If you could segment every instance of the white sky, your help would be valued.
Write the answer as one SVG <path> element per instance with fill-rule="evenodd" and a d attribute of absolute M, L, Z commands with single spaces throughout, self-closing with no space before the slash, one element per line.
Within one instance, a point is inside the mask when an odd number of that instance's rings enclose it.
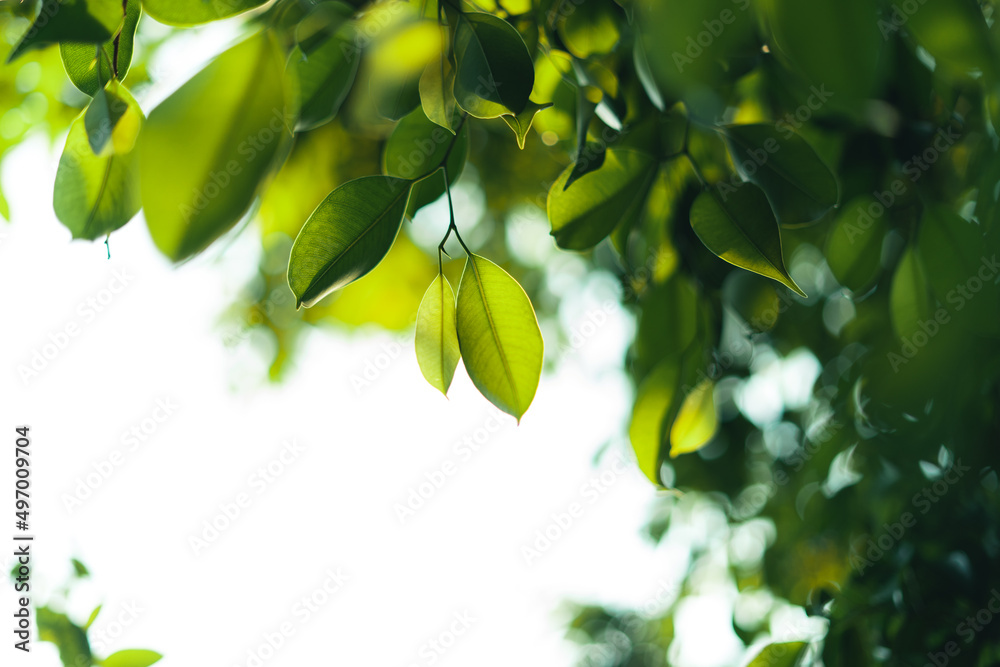
<path fill-rule="evenodd" d="M 51 191 L 58 155 L 35 138 L 4 160 L 2 177 L 15 222 L 0 226 L 0 312 L 4 313 L 0 375 L 1 439 L 13 448 L 15 425 L 30 424 L 32 439 L 32 529 L 37 600 L 48 601 L 69 578 L 69 558 L 78 557 L 89 566 L 94 578 L 76 586 L 66 609 L 79 622 L 104 603 L 90 636 L 100 656 L 125 648 L 149 648 L 164 654 L 163 667 L 202 664 L 254 666 L 247 656 L 287 623 L 294 632 L 260 665 L 355 664 L 384 665 L 570 666 L 580 653 L 565 637 L 567 599 L 642 607 L 677 578 L 683 549 L 650 546 L 639 534 L 656 494 L 633 465 L 612 465 L 629 450 L 620 437 L 631 403 L 631 388 L 619 369 L 632 324 L 617 310 L 554 375 L 544 376 L 533 406 L 518 427 L 508 416 L 474 454 L 456 444 L 489 425 L 493 411 L 460 369 L 447 401 L 422 380 L 408 337 L 384 371 L 359 395 L 350 380 L 400 338 L 375 331 L 310 333 L 286 382 L 274 387 L 262 381 L 266 368 L 250 342 L 226 348 L 220 315 L 256 268 L 256 230 L 249 230 L 222 254 L 216 249 L 177 270 L 154 249 L 140 216 L 112 237 L 110 262 L 101 243 L 74 242 L 52 214 Z M 731 664 L 742 653 L 729 625 L 730 595 L 691 601 L 686 624 L 692 638 L 689 665 Z M 393 507 L 450 461 L 457 472 L 403 525 Z M 521 550 L 575 502 L 581 508 L 571 527 L 529 566 Z M 211 544 L 196 555 L 189 541 L 243 492 L 251 502 Z M 28 661 L 5 640 L 0 652 L 4 664 L 59 665 L 54 645 L 36 642 Z M 293 440 L 303 450 L 268 484 L 253 476 Z M 313 613 L 296 606 L 304 595 L 321 599 L 328 570 L 350 579 Z M 65 499 L 97 469 L 113 470 L 80 505 L 68 510 Z M 435 654 L 428 641 L 447 642 L 456 615 L 475 619 L 450 648 Z M 39 375 L 25 381 L 17 369 L 31 364 L 34 351 L 51 353 Z M 0 489 L 13 484 L 13 452 L 0 458 Z M 586 322 L 587 294 L 576 294 L 569 324 Z M 74 323 L 80 330 L 57 352 L 42 349 Z M 160 424 L 152 420 L 158 400 L 178 406 Z M 134 449 L 122 437 L 135 426 L 150 432 Z M 2 586 L 3 618 L 14 607 L 13 590 Z M 118 294 L 108 291 L 117 272 L 129 282 Z M 616 443 L 595 468 L 594 455 L 609 439 Z M 177 84 L 194 70 L 191 62 L 175 67 Z M 3 548 L 0 564 L 9 571 L 12 549 Z M 92 314 L 87 299 L 106 300 Z M 0 538 L 11 545 L 9 525 Z"/>

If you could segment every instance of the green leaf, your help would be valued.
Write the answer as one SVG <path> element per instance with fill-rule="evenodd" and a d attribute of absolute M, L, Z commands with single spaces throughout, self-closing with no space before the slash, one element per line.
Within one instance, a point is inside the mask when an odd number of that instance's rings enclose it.
<path fill-rule="evenodd" d="M 473 116 L 480 118 L 495 118 L 505 114 L 519 115 L 527 106 L 534 81 L 534 69 L 530 54 L 517 30 L 501 19 L 484 13 L 462 13 L 456 28 L 454 49 L 457 65 L 454 93 L 459 105 Z"/>
<path fill-rule="evenodd" d="M 110 39 L 98 46 L 86 43 L 64 42 L 60 43 L 60 52 L 64 67 L 72 83 L 81 91 L 93 97 L 102 87 L 104 83 L 114 78 L 124 80 L 130 68 L 133 52 L 135 32 L 142 12 L 141 0 L 128 0 L 125 9 L 124 22 L 120 30 Z M 116 55 L 115 40 L 118 42 Z M 101 55 L 97 56 L 99 47 Z"/>
<path fill-rule="evenodd" d="M 819 104 L 831 103 L 835 107 L 861 112 L 867 99 L 875 93 L 881 74 L 878 64 L 884 41 L 878 27 L 877 4 L 866 0 L 814 0 L 808 3 L 797 0 L 767 0 L 762 7 L 767 26 L 772 30 L 773 44 L 788 66 L 802 73 L 808 82 L 827 95 L 827 100 L 820 98 L 816 100 Z"/>
<path fill-rule="evenodd" d="M 714 436 L 718 428 L 718 420 L 714 400 L 714 383 L 706 377 L 685 396 L 670 430 L 670 456 L 675 457 L 679 455 L 696 451 L 709 442 Z"/>
<path fill-rule="evenodd" d="M 568 14 L 562 15 L 557 27 L 557 32 L 571 54 L 579 58 L 587 58 L 593 55 L 610 53 L 616 46 L 620 38 L 618 23 L 618 12 L 609 0 L 589 0 L 582 3 L 574 3 Z"/>
<path fill-rule="evenodd" d="M 643 292 L 639 301 L 639 314 L 634 342 L 634 356 L 633 369 L 637 379 L 642 379 L 657 363 L 670 356 L 678 356 L 692 344 L 698 332 L 699 295 L 695 283 L 682 274 L 676 274 L 662 284 L 653 284 Z"/>
<path fill-rule="evenodd" d="M 946 304 L 953 316 L 965 326 L 980 334 L 993 335 L 1000 333 L 1000 294 L 995 281 L 995 275 L 984 281 L 980 276 L 980 271 L 993 253 L 987 250 L 987 242 L 982 230 L 977 224 L 969 222 L 950 209 L 938 203 L 925 207 L 917 239 L 917 248 L 926 270 L 927 279 L 932 291 L 941 302 Z"/>
<path fill-rule="evenodd" d="M 113 138 L 119 121 L 136 108 L 135 102 L 129 95 L 127 100 L 121 93 L 123 89 L 115 80 L 97 91 L 84 113 L 84 124 L 90 146 L 94 153 L 99 155 Z M 117 145 L 113 147 L 115 152 L 122 153 L 131 151 L 138 133 L 127 131 L 127 133 L 118 133 L 119 137 L 125 136 L 130 140 L 127 145 Z M 135 115 L 129 115 L 128 119 L 135 121 Z"/>
<path fill-rule="evenodd" d="M 550 188 L 547 201 L 548 216 L 552 227 L 551 233 L 559 246 L 566 249 L 581 250 L 593 247 L 608 235 L 626 217 L 637 214 L 656 172 L 656 159 L 648 154 L 626 149 L 607 149 L 603 163 L 598 170 L 582 175 L 570 189 L 563 188 L 577 166 L 568 167 Z"/>
<path fill-rule="evenodd" d="M 141 206 L 138 158 L 133 148 L 142 123 L 142 112 L 138 105 L 124 88 L 113 82 L 108 87 L 116 89 L 115 98 L 126 105 L 126 111 L 121 114 L 113 130 L 105 130 L 108 137 L 100 154 L 95 154 L 86 127 L 86 113 L 82 114 L 71 125 L 59 164 L 55 182 L 53 205 L 57 217 L 71 232 L 74 239 L 98 239 L 123 226 L 138 212 Z"/>
<path fill-rule="evenodd" d="M 268 0 L 220 0 L 216 1 L 196 0 L 142 0 L 143 7 L 151 17 L 162 23 L 178 26 L 202 24 L 235 15 L 265 4 Z"/>
<path fill-rule="evenodd" d="M 586 142 L 580 151 L 578 151 L 576 161 L 573 163 L 571 171 L 563 186 L 563 191 L 567 190 L 570 186 L 583 176 L 599 169 L 603 166 L 606 156 L 607 149 L 606 145 L 600 142 Z"/>
<path fill-rule="evenodd" d="M 70 560 L 74 570 L 74 576 L 78 578 L 82 578 L 91 576 L 87 568 L 82 562 L 74 558 Z"/>
<path fill-rule="evenodd" d="M 414 77 L 391 80 L 383 80 L 373 76 L 369 81 L 369 90 L 373 104 L 379 116 L 389 120 L 399 120 L 414 111 L 421 103 L 419 89 L 420 77 Z"/>
<path fill-rule="evenodd" d="M 916 11 L 900 0 L 895 0 L 889 4 L 878 25 L 881 32 L 887 39 L 902 28 L 935 58 L 936 62 L 961 72 L 978 71 L 995 75 L 995 50 L 991 41 L 989 29 L 979 4 L 973 0 L 931 1 L 924 0 Z"/>
<path fill-rule="evenodd" d="M 88 630 L 92 625 L 97 618 L 102 608 L 102 605 L 97 605 L 91 613 L 87 621 L 83 627 L 84 630 Z"/>
<path fill-rule="evenodd" d="M 454 96 L 455 69 L 450 59 L 442 55 L 438 63 L 433 63 L 426 68 L 422 74 L 418 86 L 421 106 L 426 117 L 434 123 L 454 133 L 455 118 L 457 110 L 457 103 Z"/>
<path fill-rule="evenodd" d="M 103 667 L 147 667 L 159 661 L 163 656 L 151 650 L 139 649 L 130 649 L 116 652 L 107 657 L 102 663 Z"/>
<path fill-rule="evenodd" d="M 692 205 L 690 217 L 692 228 L 708 249 L 722 259 L 734 265 L 773 279 L 785 285 L 801 296 L 806 296 L 789 275 L 784 265 L 778 224 L 762 190 L 752 184 L 743 184 L 736 188 L 727 187 L 724 192 L 713 189 L 701 193 Z"/>
<path fill-rule="evenodd" d="M 544 346 L 537 320 L 528 296 L 517 282 L 499 266 L 478 255 L 470 254 L 460 284 L 457 302 L 457 330 L 461 355 L 472 381 L 482 394 L 498 408 L 520 420 L 533 400 L 541 374 Z"/>
<path fill-rule="evenodd" d="M 894 330 L 899 338 L 905 338 L 920 330 L 920 322 L 933 318 L 934 303 L 922 258 L 913 246 L 908 246 L 896 268 L 890 291 L 889 300 L 891 318 Z"/>
<path fill-rule="evenodd" d="M 234 225 L 248 211 L 262 184 L 271 174 L 291 138 L 286 122 L 286 94 L 281 53 L 272 36 L 265 32 L 252 37 L 223 53 L 152 111 L 139 142 L 142 199 L 147 224 L 156 246 L 173 261 L 181 261 L 203 250 Z"/>
<path fill-rule="evenodd" d="M 660 474 L 663 458 L 661 453 L 662 433 L 662 425 L 676 409 L 680 371 L 678 357 L 672 356 L 661 361 L 640 384 L 633 407 L 629 429 L 629 437 L 640 468 L 649 480 L 656 485 L 661 485 Z"/>
<path fill-rule="evenodd" d="M 347 182 L 331 192 L 309 217 L 293 243 L 288 268 L 288 283 L 296 298 L 296 307 L 310 307 L 328 294 L 364 276 L 377 266 L 389 251 L 401 225 L 411 185 L 411 181 L 383 176 L 369 176 Z"/>
<path fill-rule="evenodd" d="M 665 111 L 666 107 L 663 95 L 659 88 L 651 69 L 646 51 L 641 39 L 637 38 L 633 46 L 633 56 L 635 72 L 638 79 L 651 103 L 661 112 Z"/>
<path fill-rule="evenodd" d="M 7 62 L 11 62 L 27 51 L 44 47 L 54 43 L 65 42 L 78 42 L 92 44 L 99 44 L 109 40 L 122 24 L 123 20 L 122 6 L 119 0 L 44 0 L 41 5 L 40 13 L 9 54 Z"/>
<path fill-rule="evenodd" d="M 515 133 L 519 149 L 523 150 L 525 143 L 526 136 L 537 113 L 552 106 L 552 103 L 538 104 L 529 100 L 528 104 L 522 112 L 516 115 L 507 114 L 500 116 L 511 129 Z"/>
<path fill-rule="evenodd" d="M 443 275 L 439 274 L 426 291 L 418 309 L 415 338 L 416 355 L 422 374 L 431 385 L 446 395 L 451 383 L 459 360 L 461 356 L 457 332 L 455 294 L 449 282 Z"/>
<path fill-rule="evenodd" d="M 725 127 L 724 135 L 734 164 L 743 178 L 761 187 L 767 195 L 779 222 L 785 224 L 811 221 L 820 217 L 837 204 L 839 193 L 836 178 L 807 142 L 789 130 L 778 130 L 774 124 L 746 124 Z"/>
<path fill-rule="evenodd" d="M 321 126 L 334 118 L 349 94 L 354 83 L 361 58 L 354 50 L 355 29 L 351 24 L 345 23 L 332 33 L 319 39 L 313 34 L 293 49 L 286 64 L 286 71 L 293 73 L 298 83 L 300 102 L 300 108 L 296 131 L 305 131 Z"/>
<path fill-rule="evenodd" d="M 880 269 L 882 247 L 886 229 L 886 223 L 883 214 L 875 216 L 871 214 L 873 204 L 879 206 L 877 210 L 884 211 L 883 207 L 870 196 L 863 196 L 854 199 L 844 206 L 834 223 L 827 241 L 825 253 L 830 268 L 839 283 L 856 293 L 861 293 L 874 282 Z"/>
<path fill-rule="evenodd" d="M 808 646 L 807 642 L 786 642 L 770 644 L 763 648 L 759 654 L 749 663 L 748 667 L 794 667 Z"/>
<path fill-rule="evenodd" d="M 436 200 L 446 192 L 443 177 L 434 173 L 447 155 L 447 164 L 449 184 L 453 184 L 462 173 L 468 154 L 468 125 L 464 125 L 456 135 L 433 123 L 425 115 L 419 108 L 400 120 L 387 142 L 383 157 L 383 170 L 386 175 L 420 182 L 414 184 L 407 210 L 407 214 L 412 216 L 420 208 Z"/>
<path fill-rule="evenodd" d="M 54 643 L 58 650 L 61 661 L 65 667 L 91 667 L 94 662 L 85 631 L 76 625 L 64 614 L 55 612 L 46 607 L 39 607 L 36 614 L 36 618 L 40 640 Z"/>

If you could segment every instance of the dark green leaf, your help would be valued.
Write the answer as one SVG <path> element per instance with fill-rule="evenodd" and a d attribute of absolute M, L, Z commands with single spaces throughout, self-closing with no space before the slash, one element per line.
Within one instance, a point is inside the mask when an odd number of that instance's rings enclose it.
<path fill-rule="evenodd" d="M 723 191 L 712 189 L 701 193 L 692 205 L 691 214 L 691 226 L 708 249 L 727 262 L 780 282 L 802 296 L 806 296 L 789 275 L 784 265 L 778 224 L 762 190 L 753 184 L 745 183 L 734 189 L 726 185 Z"/>
<path fill-rule="evenodd" d="M 459 105 L 473 116 L 480 118 L 495 118 L 505 114 L 520 114 L 527 106 L 534 81 L 534 67 L 529 53 L 520 35 L 510 24 L 494 16 L 481 13 L 464 13 L 461 17 L 456 28 L 454 48 L 457 64 L 455 87 L 455 96 Z"/>
<path fill-rule="evenodd" d="M 398 123 L 387 143 L 383 157 L 383 170 L 386 175 L 420 182 L 414 185 L 407 210 L 411 216 L 420 208 L 438 199 L 445 191 L 443 176 L 434 173 L 447 155 L 449 183 L 454 183 L 462 173 L 468 155 L 468 128 L 465 124 L 457 135 L 428 120 L 421 109 L 416 109 Z"/>
<path fill-rule="evenodd" d="M 354 82 L 361 58 L 354 50 L 355 29 L 350 23 L 344 23 L 337 30 L 318 39 L 312 33 L 308 52 L 301 44 L 293 49 L 287 61 L 286 70 L 294 73 L 298 84 L 300 100 L 300 111 L 295 130 L 302 131 L 313 129 L 332 120 L 349 94 Z"/>
<path fill-rule="evenodd" d="M 421 76 L 418 86 L 422 109 L 428 119 L 454 133 L 457 105 L 454 95 L 455 69 L 451 61 L 446 57 L 442 57 L 438 63 L 433 63 L 426 68 Z"/>
<path fill-rule="evenodd" d="M 799 136 L 789 130 L 779 130 L 772 124 L 729 125 L 724 130 L 732 161 L 743 178 L 761 187 L 767 195 L 780 223 L 785 224 L 805 222 L 818 219 L 838 203 L 838 185 L 835 177 L 811 147 Z"/>
<path fill-rule="evenodd" d="M 898 264 L 892 282 L 889 298 L 891 319 L 894 330 L 899 338 L 906 338 L 920 330 L 920 323 L 933 319 L 934 302 L 923 261 L 920 255 L 913 246 L 908 246 Z"/>
<path fill-rule="evenodd" d="M 457 304 L 457 329 L 461 355 L 473 383 L 488 400 L 501 410 L 520 420 L 533 401 L 541 374 L 544 344 L 534 311 L 527 295 L 518 283 L 500 267 L 484 258 L 473 254 L 468 258 L 459 289 Z"/>
<path fill-rule="evenodd" d="M 59 42 L 72 42 L 92 44 L 99 44 L 107 41 L 116 33 L 123 22 L 123 12 L 120 0 L 44 0 L 41 5 L 40 12 L 33 23 L 11 51 L 6 62 L 11 62 L 28 50 L 40 48 Z"/>
<path fill-rule="evenodd" d="M 872 215 L 872 211 L 885 211 L 871 196 L 863 196 L 853 200 L 843 207 L 832 228 L 826 246 L 826 257 L 831 270 L 839 283 L 857 293 L 861 293 L 873 283 L 879 272 L 882 247 L 886 229 L 884 214 Z"/>
<path fill-rule="evenodd" d="M 176 262 L 202 251 L 234 225 L 247 212 L 264 180 L 269 177 L 290 139 L 286 111 L 287 95 L 283 73 L 283 59 L 276 43 L 268 33 L 259 33 L 225 52 L 152 111 L 140 139 L 140 168 L 142 179 L 142 198 L 147 224 L 159 250 Z"/>
<path fill-rule="evenodd" d="M 328 294 L 364 276 L 377 266 L 389 251 L 400 228 L 410 191 L 411 181 L 390 177 L 370 176 L 347 182 L 331 192 L 306 221 L 292 246 L 288 269 L 288 283 L 296 298 L 296 306 L 310 307 Z"/>
<path fill-rule="evenodd" d="M 64 614 L 53 611 L 46 607 L 38 607 L 36 615 L 39 640 L 54 643 L 58 650 L 61 661 L 65 667 L 91 667 L 94 663 L 90 648 L 85 631 L 76 625 Z"/>

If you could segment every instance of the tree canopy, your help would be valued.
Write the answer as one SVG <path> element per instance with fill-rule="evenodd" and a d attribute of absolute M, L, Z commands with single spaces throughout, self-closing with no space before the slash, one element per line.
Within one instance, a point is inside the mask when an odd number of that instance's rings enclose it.
<path fill-rule="evenodd" d="M 751 665 L 994 664 L 1000 660 L 1000 623 L 991 623 L 1000 577 L 1000 509 L 995 451 L 1000 440 L 1000 223 L 1000 46 L 995 3 L 987 0 L 407 0 L 306 2 L 302 0 L 39 0 L 0 7 L 7 65 L 0 70 L 0 151 L 8 151 L 37 128 L 64 145 L 53 189 L 54 212 L 74 239 L 114 242 L 114 231 L 143 219 L 154 245 L 173 263 L 224 250 L 233 233 L 260 234 L 260 270 L 233 316 L 274 338 L 271 378 L 280 380 L 305 326 L 377 324 L 399 332 L 414 327 L 419 367 L 432 388 L 446 394 L 456 372 L 466 372 L 487 401 L 519 420 L 529 415 L 544 367 L 576 345 L 558 325 L 558 272 L 612 276 L 637 327 L 624 366 L 636 388 L 628 434 L 638 467 L 664 494 L 647 527 L 651 541 L 668 539 L 675 522 L 710 516 L 713 528 L 692 545 L 685 578 L 656 611 L 580 608 L 572 629 L 605 665 L 664 665 L 674 636 L 673 612 L 707 574 L 721 570 L 736 592 L 732 626 L 748 646 L 785 633 L 791 641 L 767 644 Z M 143 94 L 171 64 L 164 44 L 187 27 L 225 19 L 239 37 L 164 100 L 147 107 Z M 820 636 L 775 626 L 787 605 L 821 622 Z"/>

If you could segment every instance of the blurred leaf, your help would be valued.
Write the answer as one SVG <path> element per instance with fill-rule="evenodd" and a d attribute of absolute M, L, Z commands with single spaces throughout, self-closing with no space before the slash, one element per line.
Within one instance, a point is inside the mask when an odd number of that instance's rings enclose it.
<path fill-rule="evenodd" d="M 506 114 L 501 116 L 505 123 L 514 131 L 519 149 L 523 150 L 527 134 L 531 127 L 534 118 L 537 113 L 552 106 L 552 103 L 538 104 L 530 100 L 522 112 L 516 115 Z"/>
<path fill-rule="evenodd" d="M 265 4 L 267 0 L 214 0 L 210 2 L 203 0 L 142 0 L 143 7 L 150 16 L 160 22 L 177 26 L 187 26 L 205 23 L 235 15 Z"/>
<path fill-rule="evenodd" d="M 914 12 L 911 6 L 899 0 L 893 0 L 889 5 L 885 14 L 879 21 L 879 28 L 886 37 L 903 28 L 939 62 L 959 71 L 966 72 L 976 70 L 989 74 L 995 74 L 995 50 L 990 39 L 989 29 L 978 2 L 974 0 L 925 0 L 919 4 L 919 10 Z"/>
<path fill-rule="evenodd" d="M 107 657 L 102 663 L 103 667 L 148 667 L 161 659 L 162 655 L 153 651 L 142 649 L 130 649 L 116 652 Z"/>
<path fill-rule="evenodd" d="M 932 319 L 934 306 L 925 268 L 920 256 L 913 246 L 908 246 L 898 264 L 892 282 L 890 294 L 890 308 L 893 327 L 898 337 L 902 338 L 907 337 L 920 330 L 920 322 Z"/>
<path fill-rule="evenodd" d="M 561 19 L 557 26 L 557 32 L 571 54 L 579 58 L 587 58 L 594 55 L 608 53 L 612 51 L 620 39 L 618 24 L 618 13 L 610 0 L 589 0 L 582 3 L 574 3 L 567 14 L 561 15 Z"/>
<path fill-rule="evenodd" d="M 103 84 L 113 78 L 124 80 L 129 70 L 132 59 L 135 33 L 141 15 L 142 7 L 140 0 L 128 0 L 125 9 L 124 22 L 120 30 L 110 39 L 101 44 L 65 42 L 60 43 L 60 52 L 65 69 L 72 83 L 81 91 L 91 96 L 101 89 Z M 98 47 L 102 51 L 103 57 L 96 56 Z M 117 39 L 117 50 L 115 45 Z"/>
<path fill-rule="evenodd" d="M 806 296 L 792 279 L 785 268 L 778 225 L 762 190 L 751 184 L 744 184 L 724 194 L 713 189 L 701 193 L 692 205 L 691 214 L 691 226 L 708 249 L 727 262 L 780 282 L 802 296 Z"/>
<path fill-rule="evenodd" d="M 653 74 L 651 70 L 646 51 L 641 39 L 637 38 L 633 46 L 633 56 L 635 72 L 638 79 L 651 103 L 660 111 L 665 111 L 666 107 L 666 103 Z"/>
<path fill-rule="evenodd" d="M 300 102 L 299 116 L 296 126 L 296 131 L 306 131 L 327 123 L 337 114 L 352 88 L 361 58 L 352 50 L 355 37 L 354 27 L 345 23 L 338 30 L 312 43 L 306 52 L 300 44 L 293 49 L 286 64 L 286 71 L 293 72 L 298 83 Z"/>
<path fill-rule="evenodd" d="M 770 644 L 763 648 L 749 664 L 748 667 L 795 667 L 808 646 L 806 642 L 785 642 Z"/>
<path fill-rule="evenodd" d="M 273 38 L 265 31 L 227 50 L 152 111 L 139 141 L 142 200 L 147 224 L 156 246 L 176 263 L 202 251 L 229 229 L 248 211 L 264 181 L 270 176 L 290 137 L 286 121 L 286 93 L 283 75 L 283 59 Z"/>
<path fill-rule="evenodd" d="M 36 618 L 40 640 L 54 643 L 57 647 L 62 664 L 66 667 L 91 667 L 94 663 L 90 648 L 85 631 L 76 625 L 64 614 L 53 611 L 46 607 L 39 607 L 36 611 Z"/>
<path fill-rule="evenodd" d="M 122 7 L 119 0 L 42 0 L 40 12 L 32 25 L 20 39 L 8 56 L 7 63 L 11 62 L 27 51 L 40 48 L 59 42 L 73 42 L 93 44 L 99 44 L 110 39 L 123 23 Z"/>
<path fill-rule="evenodd" d="M 663 423 L 678 409 L 678 386 L 680 378 L 680 365 L 677 356 L 671 356 L 659 362 L 638 387 L 630 421 L 629 436 L 639 467 L 649 480 L 656 485 L 661 485 L 659 474 L 663 459 L 661 454 L 662 432 Z"/>
<path fill-rule="evenodd" d="M 383 160 L 383 170 L 387 175 L 415 181 L 407 208 L 407 215 L 412 216 L 422 207 L 435 201 L 445 193 L 444 175 L 435 172 L 447 155 L 448 185 L 452 184 L 461 176 L 468 154 L 468 126 L 464 123 L 456 135 L 429 121 L 419 107 L 400 120 L 386 144 Z"/>
<path fill-rule="evenodd" d="M 458 104 L 475 118 L 495 118 L 505 114 L 518 115 L 526 109 L 534 81 L 534 67 L 529 53 L 521 37 L 511 25 L 499 18 L 483 13 L 462 13 L 456 28 L 454 49 L 457 65 L 454 93 Z"/>
<path fill-rule="evenodd" d="M 531 302 L 521 286 L 499 266 L 482 257 L 472 254 L 468 258 L 459 289 L 457 304 L 457 329 L 461 355 L 473 383 L 488 400 L 501 410 L 512 415 L 519 421 L 532 403 L 541 374 L 544 344 Z"/>
<path fill-rule="evenodd" d="M 91 613 L 87 621 L 83 627 L 84 630 L 88 630 L 92 625 L 97 618 L 102 608 L 102 605 L 97 605 Z"/>
<path fill-rule="evenodd" d="M 884 41 L 878 27 L 877 5 L 867 0 L 816 0 L 806 3 L 796 0 L 767 0 L 763 7 L 768 25 L 772 32 L 774 44 L 790 66 L 801 72 L 814 87 L 813 94 L 818 90 L 825 93 L 834 107 L 862 111 L 864 101 L 874 94 L 880 78 L 879 59 Z M 813 101 L 824 105 L 825 100 L 821 97 Z"/>
<path fill-rule="evenodd" d="M 80 578 L 89 577 L 90 575 L 89 571 L 83 563 L 76 558 L 70 560 L 74 570 L 74 577 Z"/>
<path fill-rule="evenodd" d="M 71 125 L 55 179 L 53 205 L 57 217 L 71 232 L 74 239 L 98 239 L 123 226 L 138 212 L 141 206 L 138 162 L 136 152 L 132 150 L 143 118 L 141 109 L 125 89 L 113 82 L 108 86 L 118 88 L 114 98 L 127 106 L 113 130 L 106 134 L 111 137 L 100 156 L 93 151 L 86 126 L 86 115 L 82 114 Z"/>
<path fill-rule="evenodd" d="M 418 309 L 415 337 L 416 356 L 423 376 L 434 387 L 446 395 L 452 381 L 461 354 L 457 335 L 455 293 L 445 276 L 439 274 L 427 289 Z"/>
<path fill-rule="evenodd" d="M 347 182 L 331 192 L 312 214 L 299 233 L 292 247 L 288 269 L 288 283 L 296 298 L 296 307 L 312 306 L 329 293 L 345 286 L 370 272 L 388 253 L 400 228 L 410 190 L 411 181 L 383 176 L 370 176 Z"/>
<path fill-rule="evenodd" d="M 811 221 L 820 217 L 838 203 L 838 184 L 834 175 L 805 140 L 790 131 L 779 131 L 774 124 L 727 125 L 724 134 L 734 165 L 744 179 L 758 185 L 767 195 L 780 223 L 786 224 Z"/>
<path fill-rule="evenodd" d="M 420 81 L 426 69 L 439 62 L 442 53 L 441 32 L 436 22 L 416 20 L 406 12 L 391 9 L 400 5 L 396 3 L 376 3 L 373 10 L 364 16 L 375 15 L 359 25 L 360 35 L 378 34 L 378 38 L 374 40 L 370 49 L 366 50 L 366 56 L 369 93 L 374 107 L 379 115 L 390 120 L 398 120 L 421 105 Z"/>
<path fill-rule="evenodd" d="M 835 221 L 827 241 L 825 253 L 830 268 L 839 283 L 856 293 L 861 293 L 874 282 L 879 272 L 882 247 L 886 229 L 884 215 L 871 216 L 872 204 L 877 204 L 880 210 L 885 211 L 871 196 L 863 196 L 854 199 L 845 205 Z"/>
<path fill-rule="evenodd" d="M 132 150 L 138 135 L 141 113 L 135 101 L 115 80 L 96 92 L 84 113 L 84 124 L 92 151 L 99 156 L 111 140 L 111 150 L 117 153 L 126 153 Z M 124 119 L 130 125 L 117 132 L 118 124 Z"/>
<path fill-rule="evenodd" d="M 706 377 L 686 395 L 670 430 L 670 456 L 675 457 L 679 455 L 696 451 L 709 442 L 714 436 L 718 427 L 718 420 L 714 400 L 714 383 Z"/>
<path fill-rule="evenodd" d="M 576 166 L 567 168 L 551 187 L 548 194 L 547 209 L 553 235 L 559 247 L 576 250 L 591 248 L 605 238 L 624 218 L 637 213 L 656 172 L 656 159 L 649 155 L 626 149 L 609 149 L 600 168 L 584 175 L 568 190 L 563 187 Z"/>

